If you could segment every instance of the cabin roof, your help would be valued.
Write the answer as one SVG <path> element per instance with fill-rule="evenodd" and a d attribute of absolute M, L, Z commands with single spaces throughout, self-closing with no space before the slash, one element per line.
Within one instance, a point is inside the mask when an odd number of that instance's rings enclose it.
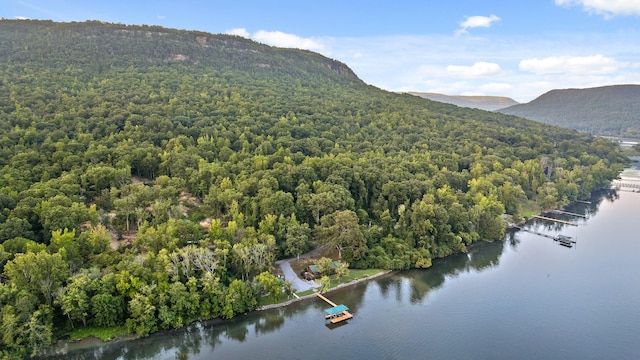
<path fill-rule="evenodd" d="M 309 265 L 309 270 L 314 273 L 319 273 L 319 269 L 318 269 L 317 265 L 313 264 L 311 265 Z M 337 266 L 337 261 L 333 261 L 332 263 L 332 267 L 330 268 L 335 269 Z"/>

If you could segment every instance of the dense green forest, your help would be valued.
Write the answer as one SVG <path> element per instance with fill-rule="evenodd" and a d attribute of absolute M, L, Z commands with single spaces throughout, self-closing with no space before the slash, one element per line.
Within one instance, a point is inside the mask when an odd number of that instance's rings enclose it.
<path fill-rule="evenodd" d="M 528 103 L 515 105 L 498 111 L 502 113 L 519 116 L 534 120 L 587 132 L 595 135 L 640 138 L 640 85 L 615 85 L 594 88 L 553 90 L 546 93 Z"/>
<path fill-rule="evenodd" d="M 275 258 L 292 257 L 323 244 L 330 244 L 352 268 L 408 269 L 429 267 L 433 259 L 464 251 L 472 242 L 502 239 L 505 229 L 504 213 L 519 217 L 522 203 L 535 203 L 541 208 L 554 208 L 588 195 L 615 177 L 626 161 L 613 143 L 591 135 L 492 112 L 460 108 L 407 95 L 389 93 L 363 83 L 346 65 L 311 52 L 269 47 L 239 37 L 118 24 L 0 20 L 0 298 L 0 357 L 29 356 L 75 328 L 126 326 L 129 332 L 143 335 L 161 329 L 178 327 L 198 319 L 228 318 L 256 307 L 263 289 L 287 288 L 270 273 Z"/>

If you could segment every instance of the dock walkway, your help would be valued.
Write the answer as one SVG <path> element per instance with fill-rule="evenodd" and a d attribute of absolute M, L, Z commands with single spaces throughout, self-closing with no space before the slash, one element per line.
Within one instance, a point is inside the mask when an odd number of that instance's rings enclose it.
<path fill-rule="evenodd" d="M 539 236 L 546 237 L 551 239 L 555 239 L 556 238 L 552 235 L 547 234 L 524 228 L 522 228 L 518 227 L 519 230 L 522 231 L 534 234 Z"/>
<path fill-rule="evenodd" d="M 574 212 L 569 212 L 561 210 L 552 210 L 552 213 L 559 214 L 569 215 L 583 218 L 587 219 L 587 216 L 583 214 L 573 213 Z"/>
<path fill-rule="evenodd" d="M 548 234 L 543 233 L 525 228 L 517 227 L 518 230 L 526 232 L 551 239 L 556 242 L 560 245 L 571 248 L 572 247 L 578 243 L 573 238 L 565 235 L 560 234 L 556 236 Z"/>
<path fill-rule="evenodd" d="M 563 220 L 552 218 L 536 215 L 535 215 L 532 217 L 548 221 L 556 222 L 561 223 L 568 225 L 574 226 L 578 226 L 578 224 L 577 223 Z"/>

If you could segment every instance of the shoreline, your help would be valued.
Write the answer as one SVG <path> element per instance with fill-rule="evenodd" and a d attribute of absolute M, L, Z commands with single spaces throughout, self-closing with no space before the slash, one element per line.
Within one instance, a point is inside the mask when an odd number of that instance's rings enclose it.
<path fill-rule="evenodd" d="M 58 340 L 58 345 L 55 343 L 48 347 L 50 350 L 58 346 L 66 350 L 68 346 L 73 344 L 77 345 L 81 348 L 86 346 L 89 347 L 96 344 L 85 344 L 93 341 L 98 342 L 104 345 L 114 343 L 142 338 L 134 334 L 128 334 L 126 335 L 118 336 L 112 339 L 105 341 L 94 336 L 89 336 L 85 338 L 70 340 Z M 387 270 L 381 272 L 345 283 L 336 286 L 327 290 L 324 294 L 340 289 L 385 276 L 400 270 Z M 279 303 L 262 306 L 247 312 L 258 311 L 264 311 L 284 307 L 300 301 L 316 298 L 316 292 L 314 288 L 314 292 L 308 295 L 298 297 Z M 530 219 L 524 218 L 518 223 L 513 223 L 507 222 L 507 229 L 518 229 Z M 196 320 L 191 324 L 203 321 L 211 321 L 217 319 L 211 319 L 207 320 Z M 181 328 L 191 325 L 187 324 Z M 504 237 L 501 241 L 505 241 Z M 470 245 L 478 244 L 478 242 Z M 57 352 L 53 350 L 55 354 Z M 223 320 L 219 318 L 218 320 Z"/>
<path fill-rule="evenodd" d="M 353 280 L 347 283 L 340 284 L 334 287 L 329 289 L 325 292 L 323 294 L 329 293 L 336 290 L 355 285 L 356 284 L 378 278 L 391 273 L 396 270 L 386 270 L 388 271 L 383 271 L 376 274 L 358 279 Z M 316 290 L 311 294 L 300 297 L 294 298 L 281 303 L 267 305 L 257 308 L 252 311 L 263 311 L 282 307 L 287 306 L 293 303 L 312 298 L 316 298 Z"/>
<path fill-rule="evenodd" d="M 50 355 L 64 355 L 68 351 L 70 346 L 74 350 L 97 345 L 104 345 L 133 340 L 141 338 L 140 336 L 133 334 L 118 336 L 106 341 L 94 336 L 90 336 L 83 338 L 72 340 L 61 340 L 49 346 Z M 358 279 L 353 280 L 347 283 L 340 284 L 324 292 L 324 294 L 340 289 L 385 276 L 397 271 L 395 270 L 388 270 Z M 311 294 L 307 295 L 287 300 L 287 301 L 275 304 L 271 304 L 260 307 L 250 311 L 264 311 L 284 307 L 300 301 L 316 298 L 315 291 Z M 210 319 L 208 320 L 198 320 L 193 323 L 204 321 L 211 321 L 217 319 Z M 36 356 L 48 356 L 40 354 Z M 183 326 L 183 328 L 189 325 L 194 323 Z"/>

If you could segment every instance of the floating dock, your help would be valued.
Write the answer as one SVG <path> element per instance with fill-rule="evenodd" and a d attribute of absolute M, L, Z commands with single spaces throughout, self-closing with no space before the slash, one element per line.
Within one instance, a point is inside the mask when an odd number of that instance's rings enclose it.
<path fill-rule="evenodd" d="M 576 242 L 572 237 L 560 234 L 556 237 L 554 237 L 554 241 L 555 241 L 560 245 L 570 248 L 573 247 Z"/>
<path fill-rule="evenodd" d="M 320 293 L 316 293 L 317 296 L 333 307 L 324 310 L 326 314 L 324 319 L 330 320 L 331 324 L 335 324 L 352 318 L 354 316 L 348 311 L 348 307 L 342 304 L 338 305 L 333 302 L 321 294 Z"/>

